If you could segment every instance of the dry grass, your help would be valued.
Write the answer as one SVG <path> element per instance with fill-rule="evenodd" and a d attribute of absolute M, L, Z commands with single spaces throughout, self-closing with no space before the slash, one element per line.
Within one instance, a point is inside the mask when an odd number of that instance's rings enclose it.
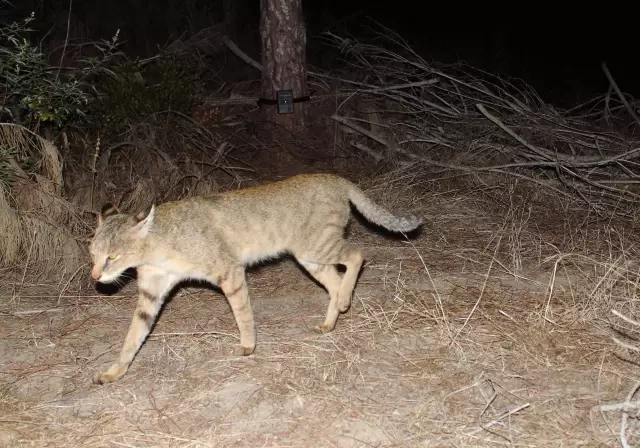
<path fill-rule="evenodd" d="M 208 128 L 190 117 L 174 112 L 167 112 L 148 117 L 133 126 L 119 143 L 105 149 L 98 141 L 90 154 L 85 154 L 80 162 L 69 168 L 69 194 L 71 203 L 96 211 L 106 202 L 114 203 L 124 210 L 135 213 L 147 209 L 155 202 L 163 202 L 189 196 L 215 193 L 223 186 L 236 184 L 243 174 L 252 172 L 253 168 L 231 156 L 236 147 L 230 137 L 234 131 L 235 123 L 226 123 L 222 120 Z"/>
<path fill-rule="evenodd" d="M 0 265 L 7 267 L 19 266 L 32 275 L 55 273 L 65 275 L 75 274 L 86 255 L 83 245 L 75 238 L 79 230 L 85 227 L 80 215 L 81 211 L 63 199 L 62 161 L 58 152 L 54 145 L 20 126 L 3 123 L 0 127 L 0 146 L 13 149 L 13 155 L 7 157 L 8 162 L 4 173 L 11 173 L 12 179 L 11 186 L 0 181 Z M 31 174 L 26 173 L 15 159 L 23 160 L 29 158 L 34 159 L 35 163 Z"/>
<path fill-rule="evenodd" d="M 5 281 L 0 284 L 0 446 L 161 446 L 165 447 L 288 446 L 348 447 L 463 446 L 637 446 L 638 287 L 640 283 L 635 182 L 637 141 L 612 127 L 591 124 L 596 112 L 556 111 L 548 108 L 532 90 L 465 67 L 437 67 L 420 59 L 400 40 L 400 53 L 330 36 L 332 43 L 341 45 L 360 77 L 315 74 L 313 80 L 327 87 L 329 79 L 343 87 L 330 95 L 339 126 L 335 141 L 355 147 L 365 159 L 345 163 L 347 175 L 360 183 L 382 206 L 425 216 L 426 226 L 413 240 L 376 235 L 356 220 L 348 237 L 366 250 L 367 260 L 349 312 L 341 316 L 334 332 L 320 336 L 312 331 L 326 311 L 326 294 L 289 260 L 255 268 L 247 274 L 258 330 L 256 354 L 242 359 L 231 355 L 239 336 L 232 313 L 219 292 L 193 287 L 183 288 L 165 308 L 154 331 L 122 381 L 104 387 L 91 385 L 91 374 L 115 360 L 135 306 L 135 286 L 132 282 L 113 295 L 99 294 L 67 269 L 68 277 L 45 283 L 30 276 L 44 264 L 78 257 L 60 235 L 78 240 L 90 233 L 94 219 L 79 219 L 78 210 L 95 211 L 106 199 L 136 213 L 154 202 L 213 192 L 279 176 L 272 166 L 253 167 L 236 159 L 238 146 L 247 154 L 267 145 L 245 135 L 248 126 L 235 116 L 213 117 L 207 128 L 182 115 L 172 122 L 139 123 L 119 146 L 96 149 L 69 169 L 68 190 L 62 192 L 58 154 L 40 141 L 38 177 L 22 176 L 17 188 L 0 190 L 0 229 L 12 238 L 0 240 L 0 257 Z M 607 98 L 606 120 L 620 119 L 611 114 L 615 98 Z M 19 199 L 32 208 L 14 208 Z"/>
<path fill-rule="evenodd" d="M 237 183 L 241 173 L 253 170 L 245 164 L 230 162 L 229 155 L 235 146 L 217 129 L 207 129 L 189 117 L 178 114 L 159 114 L 135 125 L 122 143 L 109 148 L 101 148 L 99 138 L 91 152 L 85 150 L 80 160 L 68 160 L 63 182 L 63 166 L 60 154 L 53 144 L 21 126 L 6 124 L 0 125 L 0 147 L 10 150 L 5 172 L 13 177 L 10 183 L 0 183 L 0 267 L 36 275 L 75 275 L 87 264 L 86 242 L 93 230 L 96 212 L 104 202 L 110 201 L 119 205 L 125 210 L 137 213 L 147 209 L 154 203 L 196 194 L 212 194 L 220 189 L 212 174 L 224 173 L 225 183 Z M 26 259 L 29 268 L 22 268 Z"/>
<path fill-rule="evenodd" d="M 136 299 L 133 283 L 113 296 L 98 295 L 89 289 L 51 294 L 57 285 L 3 284 L 0 383 L 0 438 L 8 446 L 166 446 L 170 447 L 241 446 L 564 446 L 616 444 L 620 425 L 620 409 L 599 406 L 624 401 L 637 378 L 635 365 L 621 359 L 606 317 L 612 307 L 633 316 L 637 281 L 635 241 L 628 235 L 588 228 L 574 248 L 592 248 L 590 255 L 558 251 L 545 244 L 566 229 L 564 220 L 538 223 L 546 217 L 523 212 L 540 206 L 527 195 L 516 195 L 515 184 L 505 188 L 513 197 L 503 203 L 505 213 L 488 212 L 486 191 L 428 191 L 420 173 L 406 170 L 372 179 L 369 193 L 392 208 L 415 208 L 429 218 L 427 229 L 412 243 L 375 236 L 356 221 L 349 237 L 367 250 L 367 262 L 350 311 L 341 317 L 334 333 L 317 336 L 312 329 L 324 314 L 327 295 L 289 260 L 256 268 L 248 276 L 259 333 L 258 351 L 248 359 L 232 356 L 238 333 L 229 307 L 218 292 L 192 287 L 181 290 L 165 309 L 158 324 L 127 375 L 116 384 L 100 387 L 91 384 L 90 375 L 115 359 Z M 625 428 L 628 440 L 637 439 L 633 417 Z M 520 261 L 514 265 L 514 252 L 520 252 Z"/>

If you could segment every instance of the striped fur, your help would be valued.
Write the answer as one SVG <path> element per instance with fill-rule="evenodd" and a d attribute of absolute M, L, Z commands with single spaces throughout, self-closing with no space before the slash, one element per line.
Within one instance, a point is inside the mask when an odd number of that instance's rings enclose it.
<path fill-rule="evenodd" d="M 90 249 L 93 261 L 92 277 L 99 282 L 114 282 L 128 268 L 137 267 L 139 296 L 136 309 L 118 361 L 108 371 L 94 375 L 94 382 L 101 384 L 115 381 L 124 375 L 150 330 L 167 295 L 176 284 L 185 279 L 205 280 L 221 287 L 233 310 L 240 333 L 239 355 L 248 355 L 254 352 L 256 340 L 254 321 L 245 280 L 245 266 L 286 253 L 292 254 L 308 272 L 327 289 L 330 299 L 324 323 L 316 327 L 317 332 L 328 332 L 334 328 L 339 314 L 349 308 L 354 287 L 363 262 L 362 250 L 348 244 L 344 237 L 344 231 L 350 218 L 350 202 L 371 222 L 396 232 L 408 232 L 420 226 L 421 220 L 415 217 L 397 217 L 373 202 L 353 183 L 335 175 L 313 174 L 296 176 L 283 181 L 206 197 L 193 197 L 152 207 L 148 214 L 133 216 L 121 213 L 111 204 L 104 205 Z M 346 266 L 345 274 L 341 277 L 336 269 L 338 263 Z"/>

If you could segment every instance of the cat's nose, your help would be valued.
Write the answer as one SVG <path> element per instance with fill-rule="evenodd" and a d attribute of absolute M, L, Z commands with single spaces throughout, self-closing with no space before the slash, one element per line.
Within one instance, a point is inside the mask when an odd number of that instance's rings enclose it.
<path fill-rule="evenodd" d="M 100 270 L 95 266 L 94 266 L 91 272 L 91 278 L 96 281 L 99 281 L 101 274 Z"/>

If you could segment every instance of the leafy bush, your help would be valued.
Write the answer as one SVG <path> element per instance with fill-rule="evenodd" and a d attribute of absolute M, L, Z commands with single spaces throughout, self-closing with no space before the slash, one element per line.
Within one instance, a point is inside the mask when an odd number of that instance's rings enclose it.
<path fill-rule="evenodd" d="M 193 105 L 191 88 L 194 78 L 181 65 L 170 58 L 158 57 L 142 62 L 128 60 L 125 55 L 117 51 L 119 32 L 111 40 L 93 43 L 92 48 L 97 52 L 97 56 L 75 61 L 75 67 L 62 69 L 51 65 L 44 54 L 29 41 L 30 25 L 34 18 L 33 14 L 26 19 L 0 28 L 0 115 L 2 121 L 22 124 L 32 129 L 44 124 L 54 124 L 59 127 L 70 124 L 89 124 L 101 131 L 121 133 L 125 127 L 142 119 L 153 113 L 168 110 L 186 112 Z"/>
<path fill-rule="evenodd" d="M 191 91 L 195 76 L 188 73 L 177 63 L 169 58 L 163 59 L 159 58 L 148 64 L 132 61 L 121 63 L 107 71 L 103 71 L 94 81 L 95 88 L 99 93 L 96 101 L 92 104 L 93 116 L 99 119 L 101 135 L 120 135 L 131 127 L 155 113 L 166 111 L 188 112 L 194 103 L 194 97 Z"/>
<path fill-rule="evenodd" d="M 73 121 L 81 120 L 89 100 L 88 96 L 83 89 L 82 82 L 73 76 L 62 72 L 60 68 L 52 67 L 37 47 L 32 45 L 25 36 L 32 31 L 29 27 L 34 18 L 33 14 L 21 22 L 15 22 L 0 29 L 0 111 L 3 121 L 26 125 L 31 128 L 50 123 L 61 126 Z"/>

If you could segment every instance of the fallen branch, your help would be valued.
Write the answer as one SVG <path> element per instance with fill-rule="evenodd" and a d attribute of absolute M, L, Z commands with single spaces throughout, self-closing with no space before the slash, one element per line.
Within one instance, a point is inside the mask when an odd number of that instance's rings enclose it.
<path fill-rule="evenodd" d="M 640 184 L 640 141 L 631 135 L 601 130 L 582 118 L 547 105 L 532 88 L 519 81 L 517 86 L 505 79 L 462 64 L 442 66 L 424 61 L 400 38 L 386 36 L 391 47 L 401 47 L 399 51 L 325 33 L 325 38 L 344 54 L 351 66 L 349 72 L 366 74 L 366 81 L 361 81 L 361 76 L 341 79 L 335 76 L 317 75 L 323 78 L 344 83 L 351 96 L 340 104 L 340 109 L 349 101 L 358 102 L 358 93 L 366 94 L 369 107 L 378 107 L 376 125 L 386 130 L 384 136 L 359 125 L 360 117 L 347 117 L 337 112 L 331 118 L 386 149 L 378 152 L 376 146 L 353 141 L 350 145 L 381 162 L 383 157 L 397 164 L 419 161 L 428 166 L 454 170 L 478 176 L 494 173 L 507 175 L 543 186 L 552 193 L 584 202 L 600 216 L 632 217 L 639 202 L 640 192 L 634 184 Z M 616 85 L 615 91 L 629 110 L 631 104 Z M 430 88 L 407 89 L 425 82 Z M 621 202 L 633 205 L 629 207 L 620 207 Z M 616 84 L 609 73 L 610 83 Z M 438 156 L 429 156 L 437 151 Z"/>
<path fill-rule="evenodd" d="M 262 65 L 253 59 L 245 53 L 227 36 L 223 36 L 222 39 L 223 42 L 227 47 L 233 53 L 246 63 L 261 72 L 262 72 Z"/>
<path fill-rule="evenodd" d="M 460 165 L 444 162 L 414 154 L 398 146 L 392 147 L 382 138 L 357 125 L 347 118 L 335 115 L 330 118 L 357 131 L 379 143 L 389 149 L 416 161 L 422 162 L 428 165 L 465 172 L 468 175 L 476 175 L 482 172 L 487 172 L 507 175 L 531 182 L 549 189 L 556 193 L 569 198 L 572 198 L 571 194 L 558 188 L 547 181 L 545 181 L 519 173 L 505 170 L 504 168 L 520 166 L 525 167 L 552 167 L 557 164 L 554 162 L 533 162 L 524 164 L 515 164 L 499 165 L 484 167 L 475 167 Z M 380 153 L 376 153 L 366 146 L 355 145 L 351 144 L 355 148 L 359 149 L 368 154 L 377 160 L 383 157 Z"/>
<path fill-rule="evenodd" d="M 602 68 L 606 76 L 609 81 L 611 86 L 615 91 L 627 111 L 637 124 L 640 125 L 640 119 L 628 102 L 608 69 L 607 65 L 603 61 Z"/>

